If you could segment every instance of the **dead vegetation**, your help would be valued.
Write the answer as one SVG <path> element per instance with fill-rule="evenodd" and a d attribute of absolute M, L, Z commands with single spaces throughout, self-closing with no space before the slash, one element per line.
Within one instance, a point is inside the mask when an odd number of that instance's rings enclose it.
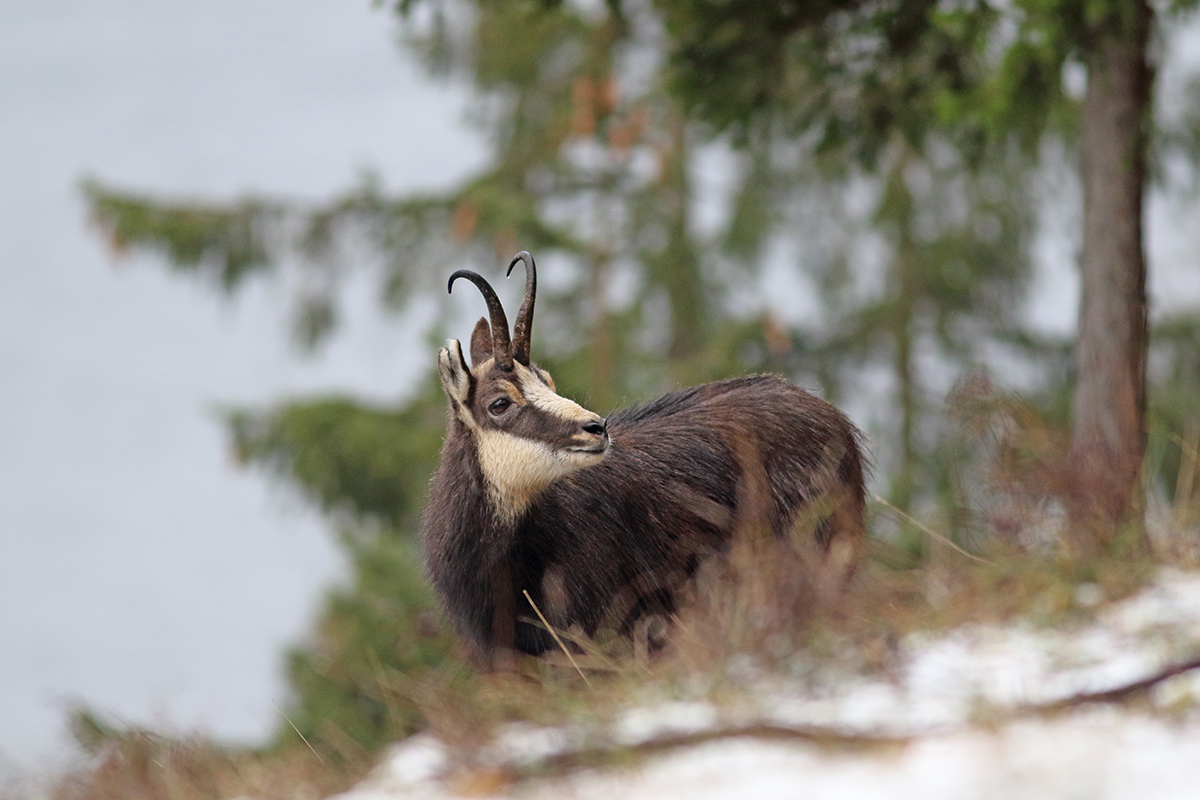
<path fill-rule="evenodd" d="M 169 736 L 127 725 L 113 725 L 86 711 L 75 711 L 71 720 L 71 729 L 84 754 L 79 764 L 58 777 L 45 795 L 54 800 L 214 800 L 218 798 L 251 797 L 261 800 L 315 800 L 343 790 L 354 784 L 371 767 L 373 759 L 365 752 L 334 759 L 323 758 L 302 747 L 262 750 L 223 746 L 202 736 Z"/>
<path fill-rule="evenodd" d="M 1043 626 L 1081 623 L 1145 585 L 1161 564 L 1195 566 L 1200 552 L 1200 429 L 1165 443 L 1178 449 L 1178 470 L 1168 492 L 1147 472 L 1140 503 L 1145 516 L 1100 557 L 1081 561 L 1046 535 L 1060 519 L 1053 513 L 1058 487 L 1053 471 L 1058 448 L 1053 433 L 1020 403 L 993 399 L 962 424 L 970 435 L 960 441 L 957 484 L 964 513 L 908 514 L 877 498 L 870 506 L 876 533 L 844 592 L 844 561 L 813 546 L 813 520 L 800 520 L 791 537 L 778 538 L 746 523 L 726 558 L 714 559 L 697 574 L 685 610 L 669 623 L 651 619 L 627 637 L 604 631 L 589 639 L 576 630 L 556 631 L 561 651 L 539 658 L 515 657 L 507 670 L 479 675 L 456 666 L 415 677 L 379 666 L 377 689 L 390 713 L 418 714 L 426 729 L 451 748 L 460 769 L 450 781 L 465 793 L 490 792 L 521 776 L 478 759 L 501 728 L 516 723 L 590 730 L 608 726 L 620 709 L 662 698 L 699 697 L 715 703 L 735 702 L 750 676 L 800 674 L 818 664 L 863 673 L 886 673 L 895 666 L 899 641 L 912 632 L 1019 618 Z M 245 796 L 265 800 L 324 797 L 349 787 L 369 770 L 378 756 L 331 732 L 321 754 L 300 740 L 263 751 L 228 749 L 200 738 L 173 738 L 138 729 L 109 726 L 85 714 L 75 718 L 76 735 L 88 755 L 79 767 L 57 779 L 49 796 L 57 800 L 205 800 Z M 597 761 L 637 757 L 636 748 L 590 750 L 585 746 L 545 762 L 537 769 L 566 769 Z M 1175 664 L 1158 676 L 1077 702 L 1127 702 L 1165 678 L 1198 664 Z M 763 728 L 760 734 L 826 741 L 835 731 Z M 745 736 L 747 731 L 715 729 L 702 736 Z M 1029 713 L 1057 713 L 1061 708 L 1030 708 Z"/>

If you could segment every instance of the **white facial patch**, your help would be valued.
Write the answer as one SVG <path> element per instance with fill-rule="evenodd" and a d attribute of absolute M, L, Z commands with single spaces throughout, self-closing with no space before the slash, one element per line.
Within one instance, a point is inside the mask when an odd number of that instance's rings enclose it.
<path fill-rule="evenodd" d="M 584 421 L 599 420 L 598 416 L 572 401 L 557 394 L 543 383 L 533 371 L 519 363 L 514 363 L 515 369 L 521 381 L 523 395 L 530 404 L 546 412 L 563 419 Z"/>
<path fill-rule="evenodd" d="M 599 463 L 604 456 L 604 452 L 585 452 L 557 450 L 540 441 L 517 436 L 500 430 L 476 428 L 480 466 L 489 486 L 489 491 L 500 515 L 511 523 L 525 510 L 536 495 L 554 481 L 582 468 Z"/>
<path fill-rule="evenodd" d="M 559 449 L 537 439 L 528 438 L 480 424 L 466 405 L 472 378 L 483 382 L 492 369 L 492 359 L 476 366 L 472 374 L 467 374 L 460 343 L 450 339 L 439 353 L 439 372 L 443 386 L 459 418 L 476 437 L 480 466 L 498 514 L 509 523 L 515 521 L 537 495 L 554 481 L 580 469 L 599 463 L 605 455 L 604 451 Z M 516 362 L 514 376 L 521 384 L 520 390 L 507 382 L 500 382 L 519 404 L 531 406 L 561 419 L 579 423 L 581 444 L 594 446 L 595 440 L 582 433 L 582 424 L 602 420 L 599 416 L 550 390 L 531 369 Z"/>
<path fill-rule="evenodd" d="M 488 482 L 499 513 L 510 521 L 515 520 L 528 506 L 535 496 L 553 482 L 577 470 L 599 463 L 605 453 L 558 449 L 538 440 L 522 437 L 500 430 L 477 428 L 481 468 Z M 520 393 L 525 403 L 558 418 L 583 423 L 600 419 L 597 415 L 550 390 L 531 369 L 517 362 L 514 368 L 521 385 Z"/>

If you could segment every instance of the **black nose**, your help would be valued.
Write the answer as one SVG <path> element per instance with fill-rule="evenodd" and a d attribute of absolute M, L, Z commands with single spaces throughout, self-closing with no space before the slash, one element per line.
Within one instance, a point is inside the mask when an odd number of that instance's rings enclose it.
<path fill-rule="evenodd" d="M 606 420 L 602 419 L 601 420 L 589 422 L 582 426 L 585 432 L 595 435 L 602 435 L 606 434 Z"/>

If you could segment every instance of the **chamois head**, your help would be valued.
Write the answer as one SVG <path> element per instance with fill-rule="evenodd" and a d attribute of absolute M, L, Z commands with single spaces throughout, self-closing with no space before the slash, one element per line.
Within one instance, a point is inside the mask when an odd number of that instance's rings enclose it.
<path fill-rule="evenodd" d="M 474 283 L 487 301 L 490 319 L 479 318 L 470 340 L 471 368 L 467 367 L 460 342 L 451 338 L 439 352 L 438 365 L 442 385 L 450 402 L 452 415 L 473 438 L 479 464 L 500 516 L 515 520 L 536 494 L 552 482 L 579 469 L 598 463 L 609 448 L 605 419 L 556 393 L 552 377 L 530 361 L 530 340 L 536 291 L 536 267 L 529 253 L 522 251 L 509 264 L 507 275 L 519 260 L 525 264 L 526 280 L 524 297 L 511 340 L 506 315 L 492 287 L 483 277 L 470 270 L 457 270 L 449 279 L 448 292 L 459 277 Z"/>

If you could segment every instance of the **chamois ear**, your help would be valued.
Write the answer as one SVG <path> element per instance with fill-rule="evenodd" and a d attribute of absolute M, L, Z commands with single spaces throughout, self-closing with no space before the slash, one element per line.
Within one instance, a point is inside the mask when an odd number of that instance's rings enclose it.
<path fill-rule="evenodd" d="M 460 342 L 454 339 L 448 339 L 445 347 L 439 350 L 438 359 L 438 371 L 445 392 L 452 401 L 465 405 L 468 399 L 473 379 L 466 364 Z"/>
<path fill-rule="evenodd" d="M 493 356 L 493 348 L 491 331 L 487 318 L 481 317 L 476 324 L 470 340 L 470 354 L 473 367 L 477 367 Z"/>

